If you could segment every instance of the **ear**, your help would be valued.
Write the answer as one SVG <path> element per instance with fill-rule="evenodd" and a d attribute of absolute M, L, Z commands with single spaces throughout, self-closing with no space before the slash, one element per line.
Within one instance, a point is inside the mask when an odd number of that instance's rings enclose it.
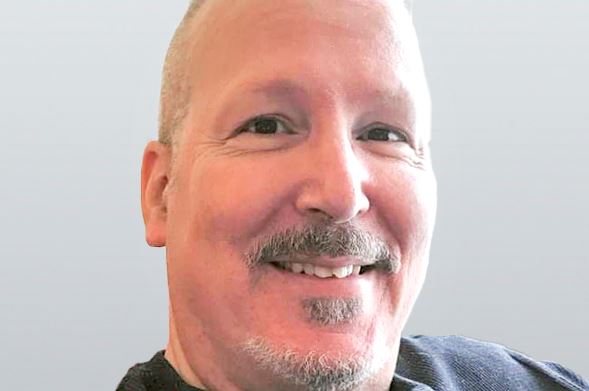
<path fill-rule="evenodd" d="M 165 246 L 166 242 L 167 202 L 166 190 L 170 182 L 171 162 L 171 147 L 156 141 L 149 142 L 144 151 L 141 174 L 141 201 L 142 211 L 145 227 L 146 241 L 151 246 L 158 247 Z"/>

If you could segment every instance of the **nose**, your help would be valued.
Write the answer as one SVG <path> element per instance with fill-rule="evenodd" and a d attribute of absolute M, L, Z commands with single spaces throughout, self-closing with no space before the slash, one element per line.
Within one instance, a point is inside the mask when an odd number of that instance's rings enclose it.
<path fill-rule="evenodd" d="M 328 220 L 332 223 L 341 223 L 349 221 L 369 210 L 370 203 L 364 189 L 369 177 L 369 173 L 365 166 L 355 153 L 349 140 L 345 140 L 332 137 L 324 137 L 322 141 L 314 140 L 307 150 L 308 155 L 304 167 L 305 180 L 299 190 L 296 201 L 296 209 L 307 218 L 314 219 Z"/>

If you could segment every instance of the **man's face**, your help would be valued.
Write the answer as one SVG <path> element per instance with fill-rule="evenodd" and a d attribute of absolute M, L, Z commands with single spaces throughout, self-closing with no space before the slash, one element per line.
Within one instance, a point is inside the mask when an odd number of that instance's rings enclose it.
<path fill-rule="evenodd" d="M 410 18 L 402 6 L 383 1 L 338 0 L 230 1 L 206 2 L 198 13 L 193 33 L 190 105 L 175 159 L 173 183 L 166 193 L 167 209 L 165 228 L 172 322 L 185 356 L 201 379 L 211 376 L 202 370 L 211 365 L 230 382 L 263 388 L 294 382 L 285 372 L 296 370 L 298 359 L 324 363 L 327 367 L 353 363 L 378 378 L 383 371 L 390 375 L 400 335 L 425 277 L 435 214 L 436 187 L 429 156 L 430 118 L 429 98 Z M 388 252 L 378 267 L 352 267 L 371 263 Z"/>

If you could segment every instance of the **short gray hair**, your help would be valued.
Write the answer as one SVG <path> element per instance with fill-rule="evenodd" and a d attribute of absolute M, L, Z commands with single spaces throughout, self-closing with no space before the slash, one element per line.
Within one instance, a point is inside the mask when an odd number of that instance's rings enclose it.
<path fill-rule="evenodd" d="M 204 0 L 191 0 L 188 8 L 174 34 L 167 52 L 164 64 L 161 89 L 160 102 L 159 128 L 158 137 L 160 142 L 168 145 L 173 144 L 178 129 L 181 128 L 188 110 L 188 106 L 191 90 L 188 81 L 188 72 L 191 54 L 185 49 L 190 38 L 190 22 L 202 4 Z"/>

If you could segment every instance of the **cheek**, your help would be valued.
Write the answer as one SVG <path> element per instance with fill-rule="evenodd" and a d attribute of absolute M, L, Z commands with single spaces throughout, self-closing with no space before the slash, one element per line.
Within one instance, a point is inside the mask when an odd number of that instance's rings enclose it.
<path fill-rule="evenodd" d="M 401 270 L 388 281 L 388 292 L 393 295 L 389 298 L 392 305 L 391 316 L 404 324 L 418 295 L 425 278 L 429 260 L 429 252 L 435 219 L 437 198 L 436 181 L 432 171 L 412 170 L 403 170 L 396 171 L 394 176 L 389 175 L 389 181 L 381 187 L 378 198 L 379 209 L 375 211 L 382 225 L 392 237 L 393 244 L 397 246 L 398 254 L 401 258 L 402 266 Z"/>
<path fill-rule="evenodd" d="M 200 174 L 193 176 L 197 179 L 191 184 L 191 191 L 194 195 L 191 208 L 198 216 L 199 234 L 208 240 L 226 242 L 230 244 L 246 243 L 261 233 L 268 231 L 271 226 L 277 222 L 278 215 L 288 201 L 287 196 L 289 191 L 288 176 L 284 175 L 284 171 L 279 169 L 279 165 L 265 165 L 258 162 L 249 162 L 245 159 L 236 160 L 224 159 L 225 160 L 209 164 L 201 169 Z"/>
<path fill-rule="evenodd" d="M 398 169 L 391 173 L 380 173 L 380 178 L 388 178 L 380 182 L 374 196 L 373 211 L 375 216 L 379 223 L 392 237 L 393 244 L 397 246 L 401 256 L 405 262 L 419 258 L 425 254 L 432 236 L 435 219 L 437 198 L 436 187 L 436 181 L 432 171 L 426 171 L 414 169 Z"/>
<path fill-rule="evenodd" d="M 190 172 L 177 187 L 183 190 L 174 196 L 172 228 L 175 232 L 169 236 L 172 241 L 168 244 L 168 272 L 171 298 L 175 305 L 175 311 L 184 325 L 197 324 L 211 339 L 220 336 L 238 340 L 237 333 L 247 325 L 255 323 L 255 317 L 260 311 L 253 307 L 250 276 L 245 265 L 242 252 L 261 233 L 272 231 L 272 224 L 286 220 L 282 214 L 287 203 L 291 180 L 280 164 L 267 165 L 259 160 L 241 158 L 234 160 L 225 157 L 193 165 Z"/>

